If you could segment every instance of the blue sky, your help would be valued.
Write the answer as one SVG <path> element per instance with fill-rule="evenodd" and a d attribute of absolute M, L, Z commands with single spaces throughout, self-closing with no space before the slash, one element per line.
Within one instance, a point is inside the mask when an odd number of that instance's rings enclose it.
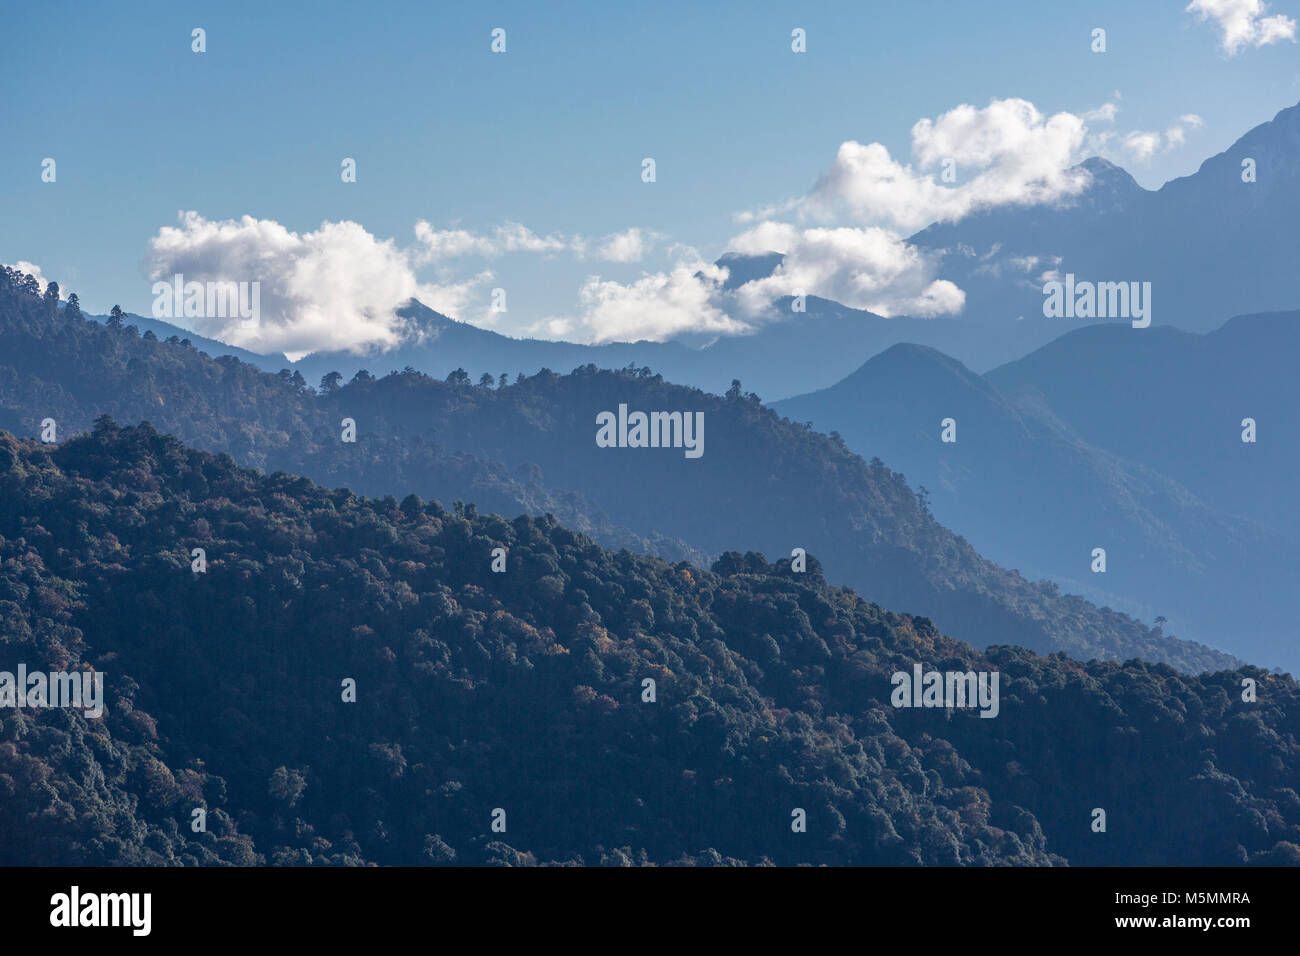
<path fill-rule="evenodd" d="M 9 5 L 0 46 L 0 145 L 0 262 L 32 261 L 98 312 L 115 303 L 147 315 L 151 306 L 151 240 L 190 210 L 210 224 L 247 215 L 301 235 L 346 220 L 405 254 L 416 248 L 415 223 L 489 237 L 504 223 L 520 223 L 538 237 L 582 238 L 585 251 L 410 258 L 409 268 L 419 283 L 452 288 L 492 272 L 459 292 L 462 316 L 516 335 L 526 330 L 587 339 L 619 333 L 624 314 L 584 326 L 582 313 L 613 297 L 629 309 L 664 291 L 652 282 L 624 300 L 621 288 L 719 254 L 747 227 L 735 215 L 808 194 L 846 141 L 882 144 L 899 163 L 915 163 L 910 132 L 918 120 L 1014 97 L 1031 102 L 1044 117 L 1118 107 L 1110 120 L 1088 120 L 1089 134 L 1111 131 L 1108 153 L 1150 188 L 1189 172 L 1249 129 L 1300 99 L 1299 49 L 1288 39 L 1225 53 L 1223 28 L 1173 2 L 1089 2 L 1069 11 L 1056 4 L 864 3 L 603 4 L 177 3 Z M 611 261 L 596 254 L 608 237 L 636 228 L 649 251 L 635 261 Z M 1119 145 L 1131 132 L 1159 132 L 1164 139 L 1143 162 Z M 492 287 L 508 290 L 508 312 L 493 316 L 482 312 Z M 1296 18 L 1300 2 L 1274 2 L 1263 15 Z M 340 182 L 341 158 L 357 159 L 357 183 Z M 495 26 L 508 31 L 505 55 L 488 49 Z M 1104 55 L 1089 50 L 1094 26 L 1108 31 Z M 807 30 L 807 53 L 792 54 L 790 32 Z M 656 183 L 641 182 L 642 157 L 656 159 Z M 57 160 L 57 182 L 40 182 L 44 157 Z M 206 29 L 207 52 L 191 52 L 193 27 Z M 1190 114 L 1179 146 L 1163 132 Z M 382 262 L 354 282 L 387 282 Z M 856 227 L 859 210 L 840 212 L 837 224 Z M 313 313 L 298 329 L 335 321 Z M 655 338 L 682 329 L 650 327 Z"/>

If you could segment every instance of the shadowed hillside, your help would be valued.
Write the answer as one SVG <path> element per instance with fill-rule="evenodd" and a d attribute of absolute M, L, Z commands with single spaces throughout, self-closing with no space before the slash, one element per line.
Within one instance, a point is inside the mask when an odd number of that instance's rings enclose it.
<path fill-rule="evenodd" d="M 551 512 L 612 544 L 684 558 L 736 549 L 755 550 L 776 557 L 801 547 L 818 554 L 833 581 L 853 586 L 894 607 L 931 616 L 949 631 L 979 646 L 1009 642 L 1042 651 L 1064 650 L 1081 659 L 1144 657 L 1194 672 L 1234 665 L 1231 656 L 1165 636 L 1131 619 L 997 567 L 935 521 L 901 476 L 879 462 L 866 463 L 836 440 L 788 422 L 736 387 L 721 397 L 668 384 L 647 369 L 604 372 L 586 367 L 564 377 L 545 372 L 504 388 L 473 386 L 465 376 L 442 383 L 410 371 L 378 379 L 361 374 L 345 387 L 325 381 L 319 395 L 289 372 L 270 376 L 228 357 L 213 361 L 195 351 L 53 312 L 35 297 L 11 293 L 0 317 L 0 425 L 33 436 L 46 416 L 56 419 L 64 435 L 75 434 L 104 412 L 124 420 L 145 420 L 205 450 L 229 452 L 239 463 L 292 473 L 370 494 L 418 494 L 506 511 L 538 511 L 534 502 L 557 501 Z M 609 449 L 595 445 L 596 415 L 625 403 L 633 408 L 703 412 L 706 424 L 704 455 L 688 460 L 681 449 Z M 342 442 L 342 420 L 356 422 L 357 442 Z"/>
<path fill-rule="evenodd" d="M 5 863 L 744 863 L 1007 864 L 1285 863 L 1300 861 L 1298 686 L 1255 669 L 1191 679 L 1151 664 L 1081 663 L 1002 646 L 981 654 L 940 634 L 928 620 L 892 613 L 824 582 L 815 558 L 805 572 L 730 551 L 710 571 L 608 551 L 548 520 L 507 519 L 409 498 L 366 500 L 298 478 L 239 470 L 229 458 L 195 452 L 147 427 L 123 429 L 103 418 L 93 433 L 53 448 L 0 435 L 0 604 L 6 624 L 0 666 L 97 671 L 105 675 L 105 717 L 89 721 L 76 710 L 25 709 L 6 713 L 0 727 L 0 845 Z M 1001 695 L 993 720 L 972 709 L 895 708 L 890 675 L 914 666 L 999 674 Z M 1244 676 L 1259 681 L 1257 702 L 1242 702 Z M 194 808 L 207 810 L 207 833 L 188 827 Z M 1091 831 L 1093 809 L 1107 810 L 1107 832 Z M 493 549 L 507 550 L 507 570 L 491 571 Z M 806 833 L 791 828 L 794 811 L 806 813 Z M 191 564 L 195 547 L 206 552 L 203 574 Z"/>

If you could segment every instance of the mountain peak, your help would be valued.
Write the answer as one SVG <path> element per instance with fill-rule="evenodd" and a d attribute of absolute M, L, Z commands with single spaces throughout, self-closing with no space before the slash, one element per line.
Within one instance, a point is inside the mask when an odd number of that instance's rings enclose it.
<path fill-rule="evenodd" d="M 716 266 L 729 269 L 729 275 L 722 287 L 724 291 L 731 291 L 748 282 L 768 277 L 780 266 L 784 258 L 784 253 L 772 251 L 766 253 L 751 255 L 733 252 L 724 253 L 715 263 Z"/>
<path fill-rule="evenodd" d="M 1094 156 L 1086 159 L 1079 163 L 1078 167 L 1082 168 L 1095 175 L 1108 173 L 1112 171 L 1124 172 L 1123 169 L 1116 164 L 1102 157 Z"/>
<path fill-rule="evenodd" d="M 1097 155 L 1084 160 L 1071 169 L 1085 170 L 1093 179 L 1088 191 L 1093 192 L 1099 189 L 1107 189 L 1114 193 L 1122 192 L 1133 193 L 1146 192 L 1126 169 Z"/>
<path fill-rule="evenodd" d="M 1262 126 L 1273 126 L 1285 128 L 1300 128 L 1300 101 L 1296 104 L 1279 110 L 1270 123 L 1262 124 Z"/>
<path fill-rule="evenodd" d="M 397 310 L 398 315 L 419 327 L 431 329 L 439 329 L 455 325 L 464 324 L 425 305 L 413 296 L 402 307 Z"/>
<path fill-rule="evenodd" d="M 1250 129 L 1225 150 L 1204 160 L 1195 174 L 1170 180 L 1160 191 L 1171 203 L 1216 203 L 1228 196 L 1241 196 L 1242 169 L 1246 162 L 1257 171 L 1243 207 L 1258 212 L 1266 208 L 1276 215 L 1279 222 L 1291 224 L 1296 203 L 1295 190 L 1300 171 L 1300 103 L 1280 110 L 1273 118 Z"/>
<path fill-rule="evenodd" d="M 885 349 L 862 364 L 859 368 L 830 388 L 811 393 L 814 397 L 838 394 L 853 404 L 867 394 L 893 394 L 960 395 L 969 402 L 976 395 L 981 395 L 983 401 L 1001 405 L 1003 401 L 990 384 L 958 360 L 932 347 L 911 343 L 898 343 Z"/>

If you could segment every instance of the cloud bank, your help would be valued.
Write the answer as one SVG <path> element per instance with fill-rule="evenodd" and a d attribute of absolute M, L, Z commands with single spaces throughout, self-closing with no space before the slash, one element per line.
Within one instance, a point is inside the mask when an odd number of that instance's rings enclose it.
<path fill-rule="evenodd" d="M 210 316 L 190 319 L 197 333 L 260 352 L 283 351 L 292 357 L 319 350 L 363 351 L 393 348 L 406 338 L 410 330 L 396 311 L 413 296 L 436 308 L 463 309 L 468 292 L 483 281 L 482 276 L 443 286 L 418 282 L 409 253 L 397 248 L 392 240 L 379 240 L 354 221 L 326 222 L 313 232 L 296 233 L 273 221 L 245 216 L 238 220 L 211 221 L 192 211 L 179 214 L 180 226 L 162 228 L 151 241 L 147 271 L 152 280 L 167 280 L 179 272 L 188 281 L 244 281 L 261 283 L 261 319 L 255 328 L 244 327 L 240 320 Z"/>
<path fill-rule="evenodd" d="M 745 227 L 725 248 L 743 254 L 784 253 L 773 274 L 724 291 L 725 273 L 690 246 L 670 245 L 665 266 L 625 282 L 592 273 L 577 288 L 573 313 L 539 318 L 527 329 L 531 334 L 591 342 L 663 340 L 686 333 L 737 334 L 764 322 L 791 317 L 772 310 L 771 303 L 786 296 L 815 295 L 886 316 L 932 317 L 961 314 L 965 292 L 939 275 L 936 258 L 908 244 L 906 236 L 934 222 L 952 222 L 985 208 L 1070 202 L 1087 188 L 1091 177 L 1077 165 L 1088 153 L 1114 150 L 1130 161 L 1147 162 L 1157 153 L 1180 147 L 1202 120 L 1186 113 L 1161 131 L 1089 131 L 1089 124 L 1112 124 L 1119 111 L 1118 92 L 1111 101 L 1086 112 L 1045 114 L 1024 98 L 993 99 L 984 108 L 965 104 L 912 125 L 909 158 L 896 159 L 882 143 L 843 142 L 807 193 L 736 217 Z M 666 236 L 637 226 L 600 237 L 539 232 L 511 221 L 484 232 L 417 221 L 412 246 L 403 249 L 351 222 L 324 223 L 315 231 L 298 234 L 270 220 L 209 221 L 190 211 L 151 241 L 149 274 L 157 280 L 181 271 L 189 280 L 262 281 L 262 323 L 254 330 L 217 318 L 195 320 L 196 331 L 246 348 L 299 355 L 316 350 L 390 350 L 414 332 L 396 312 L 411 297 L 462 321 L 491 326 L 497 317 L 486 309 L 494 262 L 509 255 L 527 255 L 626 265 L 644 261 Z M 1197 0 L 1189 9 L 1230 24 L 1234 36 L 1275 37 L 1282 29 L 1252 0 Z M 422 281 L 416 273 L 429 269 L 438 281 Z"/>
<path fill-rule="evenodd" d="M 1296 21 L 1283 15 L 1266 16 L 1269 5 L 1261 0 L 1194 0 L 1185 7 L 1186 12 L 1195 14 L 1199 22 L 1213 21 L 1220 33 L 1220 47 L 1227 56 L 1234 56 L 1246 47 L 1257 48 L 1284 40 L 1295 41 Z"/>

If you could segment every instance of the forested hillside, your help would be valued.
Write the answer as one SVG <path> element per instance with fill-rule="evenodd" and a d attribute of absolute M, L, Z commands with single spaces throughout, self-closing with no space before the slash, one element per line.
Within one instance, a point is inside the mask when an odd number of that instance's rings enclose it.
<path fill-rule="evenodd" d="M 668 558 L 707 562 L 708 555 L 680 540 L 670 540 L 653 532 L 642 536 L 615 525 L 593 505 L 572 492 L 543 486 L 533 472 L 512 473 L 499 464 L 449 450 L 427 429 L 411 435 L 363 430 L 357 445 L 342 445 L 337 421 L 331 422 L 302 378 L 286 370 L 275 376 L 226 354 L 213 359 L 181 338 L 163 340 L 120 321 L 109 327 L 57 309 L 49 298 L 41 299 L 31 278 L 6 270 L 0 274 L 0 427 L 21 435 L 37 435 L 46 417 L 55 420 L 59 437 L 87 430 L 96 416 L 109 413 L 129 422 L 146 420 L 202 449 L 232 454 L 240 463 L 267 470 L 286 470 L 370 494 L 405 493 L 404 489 L 452 500 L 461 498 L 502 513 L 552 514 L 566 525 L 589 533 L 604 544 Z"/>
<path fill-rule="evenodd" d="M 143 426 L 123 429 L 103 418 L 92 433 L 53 447 L 0 434 L 0 668 L 96 669 L 106 676 L 106 716 L 94 721 L 72 710 L 5 710 L 0 725 L 0 863 L 718 863 L 1006 864 L 1289 863 L 1300 861 L 1300 689 L 1293 680 L 1249 668 L 1191 679 L 1157 664 L 1081 662 L 1000 646 L 981 654 L 939 633 L 929 620 L 893 613 L 824 581 L 814 556 L 806 572 L 730 551 L 710 570 L 609 551 L 547 519 L 498 517 L 409 498 L 368 500 L 285 474 L 256 474 Z M 969 709 L 898 709 L 891 705 L 891 673 L 926 668 L 999 672 L 1002 698 L 993 720 Z M 207 809 L 207 833 L 190 830 L 194 808 Z M 1257 680 L 1257 701 L 1243 701 L 1242 678 Z M 506 550 L 506 571 L 490 570 L 495 548 Z M 806 811 L 807 832 L 791 830 L 794 810 Z M 1094 810 L 1106 810 L 1107 831 L 1093 832 Z M 495 810 L 505 811 L 505 832 L 490 829 Z M 206 570 L 194 571 L 194 548 L 205 550 Z"/>
<path fill-rule="evenodd" d="M 713 554 L 733 548 L 786 557 L 798 546 L 818 554 L 831 581 L 857 588 L 889 606 L 927 615 L 946 630 L 978 646 L 1010 642 L 1041 651 L 1063 650 L 1078 658 L 1122 659 L 1137 656 L 1194 671 L 1234 665 L 1234 658 L 1196 643 L 1174 639 L 1134 619 L 1062 592 L 1051 582 L 1032 582 L 981 557 L 967 541 L 936 522 L 925 499 L 883 461 L 856 456 L 834 432 L 829 436 L 785 419 L 736 386 L 721 397 L 667 383 L 648 369 L 605 371 L 586 366 L 564 376 L 544 372 L 504 389 L 477 388 L 407 374 L 359 381 L 319 399 L 334 420 L 348 415 L 382 434 L 407 433 L 430 426 L 447 445 L 540 474 L 548 484 L 572 489 L 597 505 L 617 524 L 681 538 Z M 703 412 L 706 452 L 690 461 L 678 449 L 607 449 L 594 442 L 596 414 L 619 407 Z"/>
<path fill-rule="evenodd" d="M 347 386 L 328 376 L 317 391 L 288 370 L 272 376 L 229 357 L 211 359 L 180 342 L 164 342 L 86 320 L 24 290 L 12 279 L 0 295 L 0 427 L 34 437 L 47 417 L 55 420 L 62 437 L 82 432 L 101 413 L 126 421 L 147 421 L 201 449 L 231 454 L 238 463 L 300 475 L 367 494 L 459 499 L 502 514 L 547 514 L 612 546 L 700 564 L 728 549 L 755 550 L 776 558 L 800 547 L 820 555 L 831 581 L 859 588 L 891 607 L 931 616 L 946 630 L 976 645 L 1014 644 L 1042 651 L 1063 650 L 1082 660 L 1140 657 L 1192 672 L 1234 666 L 1236 659 L 1200 644 L 1179 640 L 1143 623 L 996 566 L 937 522 L 904 478 L 876 459 L 866 463 L 837 439 L 784 420 L 737 386 L 724 397 L 671 385 L 647 370 L 600 371 L 588 366 L 563 377 L 547 371 L 509 384 L 471 381 L 455 374 L 444 383 L 408 370 L 378 378 L 359 373 Z M 602 449 L 595 444 L 595 415 L 623 403 L 635 408 L 703 412 L 707 425 L 704 456 L 690 461 L 678 449 Z M 342 442 L 343 419 L 356 421 L 356 443 Z"/>

